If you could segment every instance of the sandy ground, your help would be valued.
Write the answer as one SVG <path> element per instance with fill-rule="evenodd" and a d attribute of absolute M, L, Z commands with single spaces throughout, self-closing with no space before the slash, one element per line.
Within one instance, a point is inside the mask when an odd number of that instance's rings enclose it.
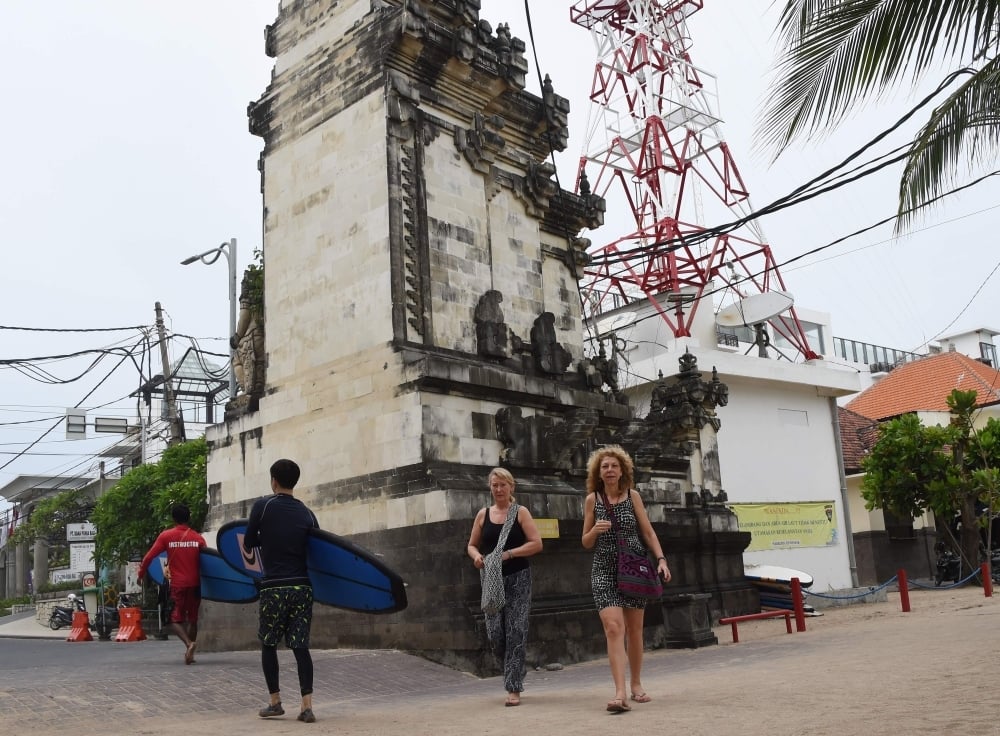
<path fill-rule="evenodd" d="M 613 693 L 605 660 L 574 665 L 557 672 L 530 672 L 520 708 L 505 708 L 500 680 L 461 679 L 454 686 L 416 694 L 345 697 L 316 693 L 317 724 L 308 726 L 291 718 L 263 721 L 241 709 L 193 716 L 141 718 L 133 733 L 149 736 L 213 736 L 234 731 L 288 735 L 306 728 L 315 732 L 371 736 L 387 734 L 466 736 L 473 734 L 599 734 L 610 729 L 624 733 L 752 736 L 873 734 L 1000 735 L 1000 684 L 996 675 L 1000 645 L 1000 621 L 997 598 L 986 598 L 981 589 L 970 587 L 953 590 L 910 590 L 911 612 L 902 612 L 898 594 L 890 593 L 886 602 L 827 609 L 824 616 L 806 619 L 807 631 L 787 635 L 783 619 L 742 623 L 739 644 L 732 644 L 729 626 L 716 628 L 720 645 L 699 649 L 646 652 L 643 680 L 653 700 L 619 716 L 606 713 L 604 706 Z M 89 733 L 86 727 L 69 727 L 71 733 Z M 50 732 L 43 729 L 31 733 L 41 736 Z"/>

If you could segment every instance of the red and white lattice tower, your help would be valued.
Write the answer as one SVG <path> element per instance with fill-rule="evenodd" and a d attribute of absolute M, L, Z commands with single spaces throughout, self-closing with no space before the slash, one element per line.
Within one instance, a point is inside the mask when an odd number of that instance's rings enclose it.
<path fill-rule="evenodd" d="M 722 233 L 709 232 L 704 222 L 705 210 L 714 205 L 715 227 L 737 222 L 750 213 L 747 189 L 721 132 L 714 97 L 714 78 L 692 65 L 686 18 L 703 7 L 703 0 L 581 0 L 571 7 L 571 21 L 591 31 L 598 55 L 590 97 L 592 102 L 585 149 L 577 174 L 577 188 L 606 198 L 613 188 L 623 192 L 634 217 L 636 230 L 601 247 L 593 244 L 582 284 L 588 318 L 647 297 L 678 338 L 688 336 L 698 307 L 711 309 L 710 291 L 729 288 L 734 299 L 785 288 L 770 249 L 753 222 Z M 768 321 L 774 331 L 787 339 L 805 360 L 816 357 L 793 310 Z"/>

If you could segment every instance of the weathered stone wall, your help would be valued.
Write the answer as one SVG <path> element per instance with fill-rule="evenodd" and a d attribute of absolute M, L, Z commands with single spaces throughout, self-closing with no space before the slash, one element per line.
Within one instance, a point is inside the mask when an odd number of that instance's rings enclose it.
<path fill-rule="evenodd" d="M 251 131 L 263 138 L 264 251 L 267 376 L 264 396 L 209 431 L 209 535 L 226 520 L 245 517 L 254 499 L 269 491 L 268 468 L 279 457 L 295 458 L 304 471 L 296 494 L 316 512 L 322 526 L 380 554 L 408 583 L 409 608 L 388 616 L 367 616 L 318 607 L 312 636 L 315 646 L 398 647 L 477 672 L 489 669 L 478 606 L 479 579 L 464 552 L 475 512 L 489 502 L 485 481 L 490 468 L 504 463 L 518 478 L 518 498 L 537 517 L 559 520 L 560 534 L 534 562 L 533 661 L 573 661 L 603 652 L 604 640 L 589 592 L 590 554 L 581 548 L 583 466 L 590 447 L 609 441 L 632 420 L 632 410 L 577 372 L 583 338 L 576 278 L 582 253 L 572 234 L 601 222 L 603 201 L 558 190 L 548 164 L 549 146 L 565 147 L 567 102 L 547 88 L 541 98 L 524 92 L 524 44 L 479 19 L 477 2 L 454 0 L 403 0 L 287 0 L 266 35 L 266 51 L 277 58 L 271 85 L 249 111 Z M 740 587 L 742 539 L 730 514 L 668 508 L 665 484 L 650 484 L 648 506 L 677 576 L 674 592 L 715 591 L 719 610 L 748 605 Z M 252 606 L 207 605 L 202 641 L 213 648 L 255 646 Z M 647 621 L 652 645 L 663 641 L 662 615 L 652 609 Z"/>

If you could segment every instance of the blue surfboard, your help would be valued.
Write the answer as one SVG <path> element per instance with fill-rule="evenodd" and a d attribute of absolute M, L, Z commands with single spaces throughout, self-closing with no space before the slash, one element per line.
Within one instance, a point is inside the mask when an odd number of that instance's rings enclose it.
<path fill-rule="evenodd" d="M 247 603 L 256 601 L 259 597 L 259 592 L 253 578 L 236 570 L 224 561 L 221 555 L 215 549 L 201 548 L 199 563 L 201 583 L 201 598 L 211 601 L 233 603 Z M 158 586 L 164 583 L 164 567 L 167 561 L 167 552 L 162 552 L 149 566 L 148 575 Z"/>
<path fill-rule="evenodd" d="M 316 602 L 352 611 L 368 613 L 391 613 L 403 610 L 407 605 L 405 586 L 401 577 L 373 554 L 332 533 L 314 528 L 309 534 L 307 554 L 307 567 Z M 237 520 L 224 524 L 217 532 L 217 544 L 222 558 L 241 573 L 260 580 L 263 573 L 258 552 L 246 553 L 242 545 L 246 530 L 247 520 Z"/>

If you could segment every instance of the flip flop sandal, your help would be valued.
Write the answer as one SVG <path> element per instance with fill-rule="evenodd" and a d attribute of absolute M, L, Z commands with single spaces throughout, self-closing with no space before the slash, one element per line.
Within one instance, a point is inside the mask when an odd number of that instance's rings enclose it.
<path fill-rule="evenodd" d="M 505 706 L 510 707 L 520 706 L 520 696 L 511 694 L 507 698 L 505 702 Z"/>
<path fill-rule="evenodd" d="M 620 713 L 628 711 L 631 709 L 630 707 L 624 699 L 615 699 L 607 703 L 607 711 L 613 713 Z"/>
<path fill-rule="evenodd" d="M 647 693 L 644 692 L 640 693 L 632 693 L 631 700 L 640 703 L 647 703 L 651 701 L 651 697 Z"/>

